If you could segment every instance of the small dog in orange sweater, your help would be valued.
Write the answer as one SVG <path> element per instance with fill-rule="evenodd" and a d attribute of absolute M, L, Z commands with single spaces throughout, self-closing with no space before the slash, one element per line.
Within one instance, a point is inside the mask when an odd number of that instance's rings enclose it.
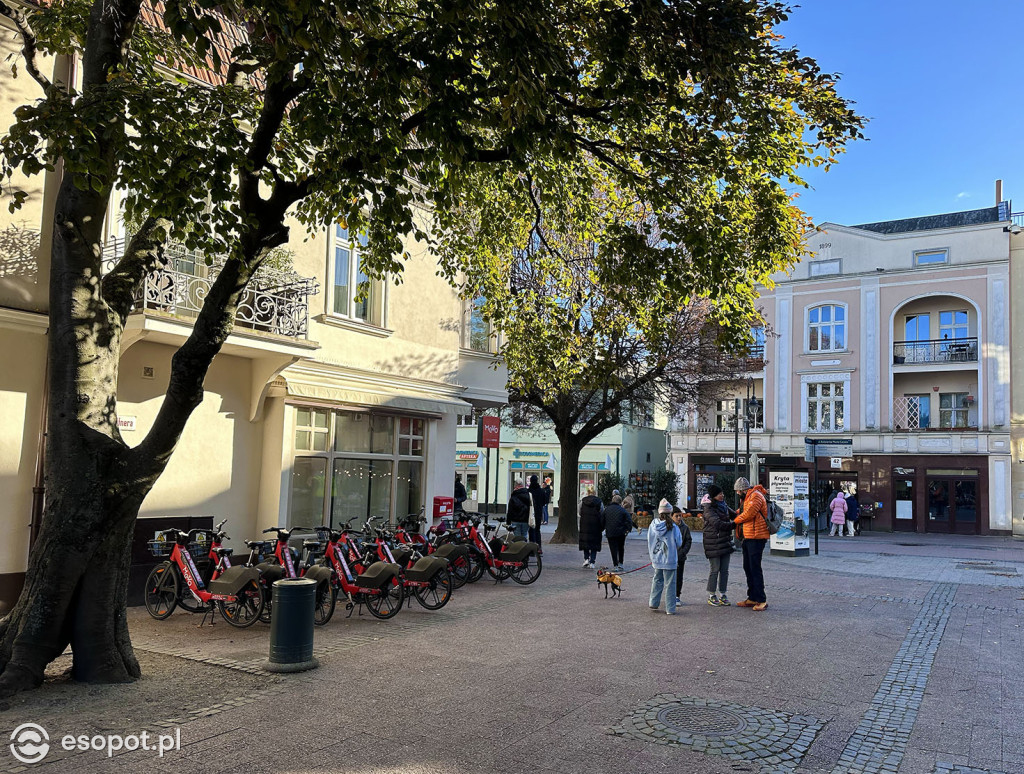
<path fill-rule="evenodd" d="M 597 572 L 597 583 L 605 587 L 605 598 L 608 598 L 609 585 L 611 587 L 613 599 L 617 595 L 621 595 L 621 584 L 622 580 L 620 575 L 611 572 L 605 567 L 601 567 Z"/>

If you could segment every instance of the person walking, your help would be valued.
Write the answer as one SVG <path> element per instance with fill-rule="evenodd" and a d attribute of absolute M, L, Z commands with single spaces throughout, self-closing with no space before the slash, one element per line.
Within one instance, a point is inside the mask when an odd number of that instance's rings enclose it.
<path fill-rule="evenodd" d="M 626 509 L 622 507 L 622 497 L 617 494 L 612 497 L 612 503 L 606 507 L 604 513 L 605 529 L 614 571 L 622 571 L 624 560 L 624 547 L 626 538 L 632 527 L 632 518 Z"/>
<path fill-rule="evenodd" d="M 751 486 L 747 478 L 741 477 L 735 481 L 734 489 L 739 495 L 742 501 L 742 510 L 734 519 L 743 536 L 742 546 L 743 566 L 747 581 L 747 599 L 736 604 L 742 607 L 750 607 L 759 612 L 768 608 L 762 568 L 762 555 L 769 538 L 767 519 L 767 500 L 764 488 L 760 485 Z"/>
<path fill-rule="evenodd" d="M 528 488 L 531 498 L 533 521 L 533 526 L 529 526 L 528 531 L 528 537 L 529 541 L 541 545 L 542 544 L 540 528 L 543 518 L 543 512 L 546 501 L 546 496 L 542 488 L 536 475 L 530 476 L 530 483 Z M 539 555 L 543 551 L 538 551 Z"/>
<path fill-rule="evenodd" d="M 462 482 L 460 474 L 456 473 L 455 475 L 454 492 L 454 512 L 463 512 L 464 509 L 463 504 L 467 499 L 467 490 Z"/>
<path fill-rule="evenodd" d="M 677 562 L 677 568 L 675 580 L 675 593 L 677 606 L 681 604 L 681 594 L 684 570 L 687 556 L 692 544 L 692 536 L 689 527 L 683 520 L 684 515 L 680 508 L 674 506 L 672 513 L 672 520 L 681 533 L 681 544 L 678 551 Z"/>
<path fill-rule="evenodd" d="M 830 513 L 831 529 L 829 535 L 842 537 L 848 508 L 843 492 L 840 490 L 830 502 L 829 507 Z"/>
<path fill-rule="evenodd" d="M 708 500 L 703 509 L 704 528 L 703 533 L 703 544 L 704 552 L 710 563 L 710 568 L 707 586 L 708 596 L 708 604 L 714 606 L 730 606 L 727 596 L 729 565 L 733 547 L 731 536 L 736 524 L 731 518 L 733 514 L 725 502 L 725 495 L 721 488 L 712 484 L 708 489 Z"/>
<path fill-rule="evenodd" d="M 854 536 L 859 534 L 859 504 L 855 487 L 851 489 L 846 498 L 847 509 L 846 522 L 848 536 Z"/>
<path fill-rule="evenodd" d="M 605 524 L 602 501 L 595 495 L 593 487 L 588 487 L 586 496 L 581 500 L 579 508 L 579 549 L 583 551 L 584 557 L 583 567 L 595 568 L 596 564 L 596 555 L 600 551 L 602 542 L 602 533 L 605 528 Z"/>
<path fill-rule="evenodd" d="M 529 491 L 524 485 L 523 480 L 516 480 L 515 485 L 507 506 L 507 521 L 509 528 L 515 535 L 524 539 L 528 538 L 528 523 L 532 508 L 532 503 Z"/>
<path fill-rule="evenodd" d="M 543 508 L 543 514 L 542 524 L 547 526 L 549 519 L 549 507 L 553 500 L 553 494 L 552 479 L 549 477 L 545 477 L 543 486 L 542 486 L 545 496 L 545 500 Z"/>
<path fill-rule="evenodd" d="M 658 610 L 664 592 L 666 613 L 674 616 L 676 609 L 676 597 L 672 594 L 678 561 L 678 552 L 682 543 L 681 532 L 671 519 L 672 505 L 666 499 L 662 499 L 658 509 L 658 517 L 653 521 L 648 530 L 648 548 L 654 572 L 649 600 L 649 609 Z"/>

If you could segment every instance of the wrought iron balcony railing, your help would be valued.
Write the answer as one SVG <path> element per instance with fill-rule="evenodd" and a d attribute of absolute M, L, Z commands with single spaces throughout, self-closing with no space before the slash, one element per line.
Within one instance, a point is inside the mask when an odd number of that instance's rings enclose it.
<path fill-rule="evenodd" d="M 302 277 L 292 272 L 260 268 L 239 301 L 235 318 L 235 326 L 295 338 L 306 338 L 308 334 L 308 298 L 318 292 L 318 284 L 315 279 Z M 148 274 L 136 295 L 136 311 L 151 311 L 187 318 L 195 318 L 201 309 L 205 299 L 223 264 L 223 260 L 214 259 L 213 265 L 206 265 L 204 256 L 179 244 L 168 244 L 164 251 L 168 259 L 166 267 Z M 123 254 L 125 239 L 117 239 L 107 245 L 104 252 L 104 270 L 110 270 Z"/>
<path fill-rule="evenodd" d="M 978 338 L 959 338 L 950 339 L 915 341 L 899 341 L 893 343 L 893 364 L 918 364 L 960 362 L 978 362 Z"/>

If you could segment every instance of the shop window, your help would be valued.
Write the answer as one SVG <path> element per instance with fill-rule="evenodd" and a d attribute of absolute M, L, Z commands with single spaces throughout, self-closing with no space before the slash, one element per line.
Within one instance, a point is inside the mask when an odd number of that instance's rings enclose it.
<path fill-rule="evenodd" d="M 939 428 L 968 428 L 968 406 L 967 401 L 968 393 L 961 393 L 940 393 L 939 418 Z"/>
<path fill-rule="evenodd" d="M 391 454 L 393 450 L 395 418 L 391 416 L 356 412 L 335 412 L 335 431 L 334 450 L 338 452 L 349 452 L 383 454 Z"/>
<path fill-rule="evenodd" d="M 422 457 L 424 452 L 424 433 L 425 423 L 423 419 L 403 417 L 399 419 L 399 455 Z"/>
<path fill-rule="evenodd" d="M 296 421 L 296 435 L 295 444 L 296 450 L 307 451 L 327 451 L 329 428 L 328 424 L 329 412 L 324 410 L 301 408 L 297 410 Z"/>
<path fill-rule="evenodd" d="M 846 310 L 845 306 L 828 304 L 814 307 L 808 310 L 808 350 L 813 352 L 822 351 L 837 351 L 846 349 L 846 339 L 845 335 L 846 327 Z"/>
<path fill-rule="evenodd" d="M 342 525 L 353 519 L 353 524 L 359 526 L 369 517 L 378 516 L 390 517 L 391 509 L 392 475 L 394 464 L 392 460 L 362 459 L 336 459 L 334 463 L 331 495 L 330 522 L 333 527 Z M 293 523 L 298 523 L 293 514 Z"/>

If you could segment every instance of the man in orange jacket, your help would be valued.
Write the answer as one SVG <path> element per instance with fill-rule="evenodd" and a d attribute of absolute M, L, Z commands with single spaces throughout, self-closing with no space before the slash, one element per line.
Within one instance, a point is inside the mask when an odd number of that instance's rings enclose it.
<path fill-rule="evenodd" d="M 743 568 L 746 575 L 748 588 L 746 601 L 738 602 L 737 606 L 750 607 L 759 612 L 766 609 L 767 605 L 762 568 L 762 554 L 770 536 L 767 523 L 767 500 L 764 488 L 758 484 L 752 487 L 746 478 L 741 477 L 736 480 L 734 488 L 743 500 L 742 512 L 735 517 L 735 522 L 742 535 Z"/>

